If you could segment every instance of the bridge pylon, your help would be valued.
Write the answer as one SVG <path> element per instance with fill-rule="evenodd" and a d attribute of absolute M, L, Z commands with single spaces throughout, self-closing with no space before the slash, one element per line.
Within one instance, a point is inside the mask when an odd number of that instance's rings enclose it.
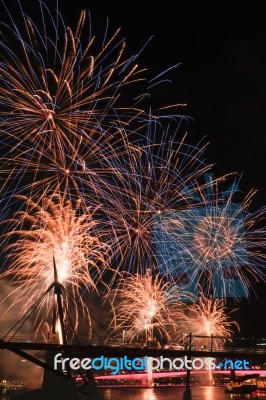
<path fill-rule="evenodd" d="M 54 358 L 58 351 L 47 350 L 46 359 L 45 363 L 34 356 L 30 355 L 24 351 L 16 349 L 11 342 L 4 342 L 6 337 L 15 330 L 14 336 L 24 324 L 29 317 L 42 301 L 52 292 L 54 296 L 52 314 L 52 329 L 48 334 L 47 343 L 62 345 L 61 353 L 63 358 L 72 358 L 70 357 L 65 318 L 64 307 L 63 294 L 69 295 L 64 286 L 59 282 L 55 259 L 53 258 L 54 281 L 45 292 L 41 295 L 37 301 L 20 319 L 1 340 L 2 348 L 5 348 L 44 368 L 42 387 L 39 389 L 24 393 L 15 395 L 11 400 L 56 400 L 60 399 L 69 400 L 103 400 L 103 396 L 99 394 L 97 385 L 95 381 L 92 373 L 88 374 L 85 378 L 83 374 L 84 383 L 77 387 L 75 378 L 72 373 L 69 363 L 65 363 L 65 369 L 64 371 L 57 366 L 57 370 L 54 369 Z"/>

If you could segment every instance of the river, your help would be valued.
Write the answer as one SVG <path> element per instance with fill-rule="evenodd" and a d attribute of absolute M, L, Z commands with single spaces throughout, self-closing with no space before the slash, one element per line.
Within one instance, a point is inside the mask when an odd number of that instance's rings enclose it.
<path fill-rule="evenodd" d="M 123 388 L 119 389 L 106 389 L 100 391 L 104 396 L 104 400 L 183 400 L 184 387 L 166 387 L 168 388 L 145 389 L 127 389 Z M 251 395 L 239 396 L 241 395 L 230 395 L 226 394 L 223 387 L 202 386 L 204 387 L 192 387 L 192 400 L 232 400 L 234 399 L 239 400 L 243 399 L 248 400 L 254 399 L 261 400 L 266 400 L 266 393 L 258 393 Z"/>
<path fill-rule="evenodd" d="M 183 400 L 184 387 L 164 387 L 159 388 L 144 389 L 130 388 L 109 388 L 101 389 L 100 391 L 104 396 L 104 400 Z M 255 393 L 251 395 L 231 395 L 225 394 L 224 387 L 201 386 L 203 387 L 192 387 L 192 400 L 249 400 L 253 399 L 260 400 L 266 400 L 266 393 Z M 9 400 L 9 396 L 3 396 L 0 400 Z"/>

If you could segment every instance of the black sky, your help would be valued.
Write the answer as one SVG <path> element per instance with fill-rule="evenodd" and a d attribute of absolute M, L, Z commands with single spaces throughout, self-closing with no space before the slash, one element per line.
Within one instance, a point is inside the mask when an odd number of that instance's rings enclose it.
<path fill-rule="evenodd" d="M 121 27 L 130 52 L 136 53 L 152 35 L 152 40 L 139 58 L 140 64 L 148 68 L 150 77 L 177 63 L 183 64 L 168 75 L 173 83 L 164 86 L 153 99 L 155 104 L 169 104 L 173 102 L 187 103 L 188 107 L 185 112 L 193 118 L 187 128 L 191 142 L 196 144 L 205 134 L 211 143 L 207 151 L 208 161 L 215 164 L 215 173 L 219 175 L 235 171 L 243 174 L 240 186 L 244 193 L 253 188 L 259 189 L 253 208 L 264 206 L 266 197 L 265 172 L 266 128 L 266 26 L 264 10 L 260 9 L 257 2 L 248 2 L 245 6 L 244 2 L 221 2 L 173 1 L 166 0 L 157 4 L 150 0 L 121 1 L 87 0 L 59 0 L 59 7 L 66 21 L 71 25 L 77 19 L 79 11 L 83 8 L 88 8 L 91 13 L 93 26 L 96 31 L 103 32 L 106 24 L 106 17 L 110 17 L 110 28 Z M 243 324 L 243 335 L 263 335 L 264 331 L 261 320 L 266 298 L 266 286 L 258 288 L 258 299 L 253 298 L 249 306 L 246 301 L 239 305 L 241 309 L 238 314 Z M 56 5 L 56 0 L 46 0 L 47 5 Z"/>

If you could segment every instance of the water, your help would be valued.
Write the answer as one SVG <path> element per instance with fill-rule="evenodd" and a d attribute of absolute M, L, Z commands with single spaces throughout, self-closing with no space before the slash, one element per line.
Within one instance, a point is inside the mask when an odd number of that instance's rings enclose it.
<path fill-rule="evenodd" d="M 168 388 L 145 389 L 128 389 L 124 388 L 116 389 L 111 389 L 107 388 L 100 391 L 104 396 L 104 400 L 183 400 L 184 387 L 166 387 Z M 266 400 L 266 393 L 258 393 L 250 395 L 229 395 L 225 393 L 225 388 L 221 387 L 215 387 L 207 386 L 205 387 L 192 387 L 192 400 L 249 400 L 253 399 L 260 400 Z"/>
<path fill-rule="evenodd" d="M 183 400 L 184 387 L 170 387 L 165 388 L 148 389 L 120 388 L 111 388 L 101 389 L 101 392 L 104 396 L 104 400 Z M 266 400 L 266 393 L 258 393 L 250 395 L 231 395 L 225 394 L 224 388 L 220 387 L 215 387 L 207 386 L 205 387 L 192 387 L 192 400 L 250 400 L 254 399 L 259 400 Z M 1 400 L 9 400 L 8 396 L 0 397 Z"/>

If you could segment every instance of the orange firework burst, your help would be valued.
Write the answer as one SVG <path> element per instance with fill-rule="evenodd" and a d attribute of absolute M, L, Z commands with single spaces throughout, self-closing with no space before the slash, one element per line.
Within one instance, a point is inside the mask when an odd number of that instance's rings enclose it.
<path fill-rule="evenodd" d="M 131 341 L 139 338 L 153 340 L 154 336 L 170 340 L 173 333 L 178 334 L 178 322 L 183 314 L 181 310 L 181 302 L 192 298 L 189 294 L 183 291 L 175 291 L 175 301 L 167 301 L 167 291 L 171 288 L 171 284 L 158 275 L 153 277 L 149 268 L 144 275 L 132 275 L 124 277 L 118 289 L 112 291 L 115 300 L 113 309 L 114 315 L 112 326 L 116 332 L 126 331 L 126 337 Z"/>
<path fill-rule="evenodd" d="M 97 283 L 102 274 L 108 267 L 108 254 L 110 250 L 107 245 L 102 242 L 99 233 L 96 234 L 97 223 L 93 220 L 93 212 L 88 208 L 85 213 L 80 207 L 80 202 L 65 201 L 61 196 L 54 195 L 53 199 L 42 198 L 42 204 L 20 195 L 20 199 L 26 203 L 26 211 L 19 211 L 12 220 L 8 221 L 9 230 L 4 236 L 9 267 L 7 271 L 2 273 L 1 277 L 11 277 L 16 287 L 10 295 L 18 294 L 15 298 L 15 302 L 20 301 L 22 295 L 24 304 L 23 311 L 36 302 L 36 295 L 49 287 L 54 281 L 54 275 L 53 260 L 55 260 L 59 282 L 70 291 L 72 298 L 81 304 L 83 309 L 89 319 L 89 311 L 87 306 L 82 300 L 81 293 L 83 289 L 90 289 L 97 290 Z M 41 320 L 47 319 L 53 300 L 53 295 L 47 297 L 43 305 L 38 312 L 42 309 Z M 78 321 L 78 315 L 76 310 L 76 324 Z M 27 299 L 25 302 L 25 293 L 27 293 Z"/>
<path fill-rule="evenodd" d="M 234 333 L 233 329 L 234 327 L 239 331 L 239 326 L 236 321 L 230 321 L 229 316 L 226 312 L 225 302 L 221 299 L 208 298 L 201 292 L 198 303 L 195 303 L 187 307 L 187 314 L 184 312 L 183 319 L 184 327 L 186 331 L 191 333 L 196 336 L 207 336 L 209 337 L 214 336 L 213 343 L 216 347 L 222 347 L 228 338 Z M 193 342 L 196 344 L 210 343 L 210 339 L 206 338 L 193 338 Z"/>
<path fill-rule="evenodd" d="M 128 99 L 129 106 L 118 107 L 124 85 L 144 79 L 134 57 L 125 58 L 125 41 L 119 37 L 119 29 L 108 37 L 107 31 L 103 43 L 96 43 L 95 37 L 91 34 L 90 24 L 87 11 L 82 11 L 77 25 L 73 28 L 65 26 L 59 11 L 51 12 L 43 2 L 37 2 L 34 20 L 26 14 L 19 3 L 17 13 L 20 17 L 19 21 L 2 2 L 3 8 L 9 22 L 1 24 L 0 43 L 0 97 L 1 113 L 0 126 L 4 156 L 1 159 L 1 179 L 6 190 L 14 191 L 14 187 L 27 190 L 26 194 L 40 193 L 49 187 L 50 191 L 64 190 L 79 198 L 81 184 L 80 179 L 91 184 L 93 180 L 97 182 L 97 171 L 101 168 L 110 169 L 107 160 L 115 156 L 115 151 L 111 152 L 110 143 L 115 135 L 116 144 L 123 135 L 123 127 L 128 125 L 129 121 L 138 120 L 143 111 L 134 107 L 134 102 Z"/>

